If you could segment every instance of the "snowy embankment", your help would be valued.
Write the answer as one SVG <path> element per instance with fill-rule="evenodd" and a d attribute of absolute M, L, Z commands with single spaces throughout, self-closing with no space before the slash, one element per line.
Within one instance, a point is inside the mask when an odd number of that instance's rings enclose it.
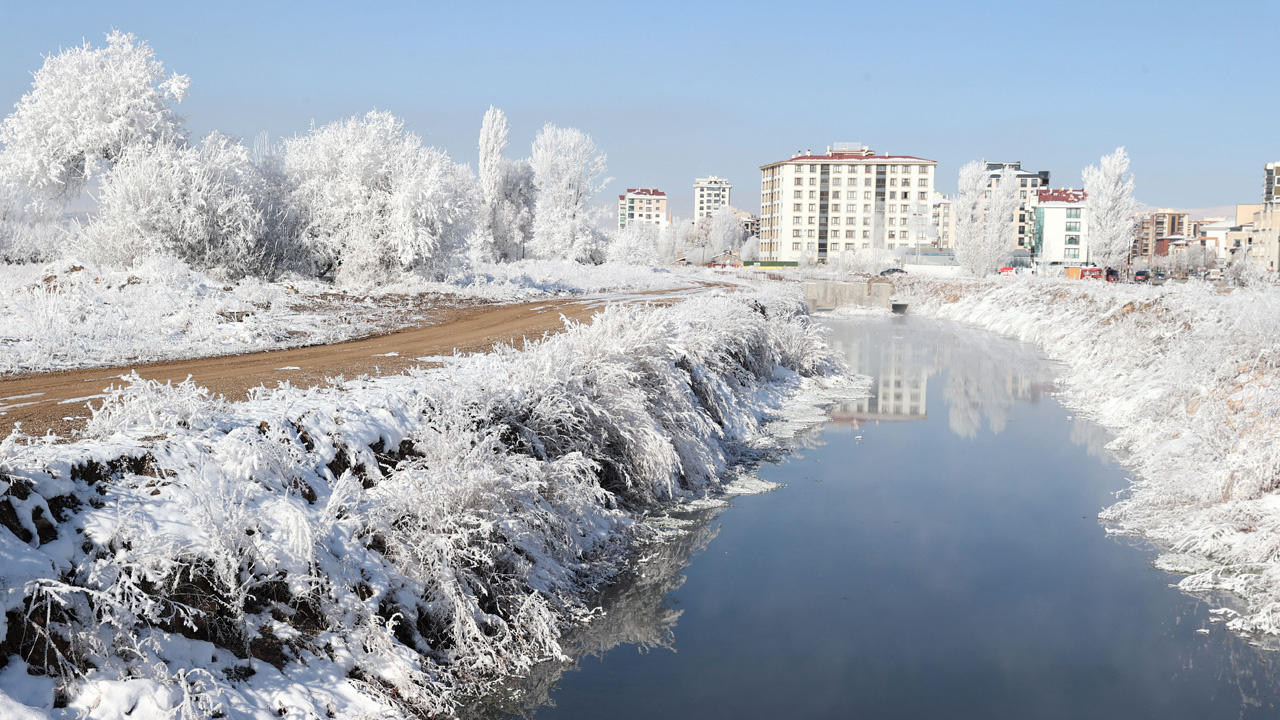
<path fill-rule="evenodd" d="M 567 261 L 532 260 L 506 264 L 485 264 L 458 269 L 448 282 L 430 282 L 409 274 L 390 285 L 349 289 L 307 279 L 273 283 L 250 277 L 231 283 L 217 281 L 173 258 L 154 258 L 120 270 L 67 261 L 43 265 L 0 265 L 0 375 L 222 355 L 336 342 L 431 323 L 436 313 L 454 302 L 480 301 L 505 302 L 609 292 L 671 290 L 718 278 L 707 272 L 678 272 L 628 265 L 587 266 Z"/>
<path fill-rule="evenodd" d="M 1065 400 L 1116 432 L 1112 445 L 1135 475 L 1133 483 L 1101 517 L 1118 532 L 1149 537 L 1162 549 L 1156 566 L 1187 575 L 1178 586 L 1188 592 L 1228 590 L 1243 599 L 1243 607 L 1219 612 L 1237 632 L 1280 634 L 1280 397 L 1280 293 L 1274 287 L 1244 288 L 1228 292 L 1197 281 L 1156 287 L 1059 280 L 1001 278 L 987 281 L 898 281 L 897 290 L 913 312 L 971 324 L 1041 346 L 1053 358 L 1064 363 Z"/>
<path fill-rule="evenodd" d="M 638 520 L 647 508 L 699 498 L 717 489 L 725 476 L 779 448 L 761 424 L 803 390 L 848 383 L 841 365 L 805 314 L 798 293 L 776 287 L 754 293 L 716 294 L 668 307 L 616 306 L 524 349 L 455 358 L 446 367 L 328 387 L 259 389 L 245 402 L 230 403 L 189 384 L 166 387 L 138 380 L 110 394 L 76 443 L 12 435 L 0 444 L 0 584 L 5 590 L 0 660 L 0 709 L 17 714 L 19 702 L 37 709 L 32 716 L 145 717 L 357 717 L 448 714 L 457 699 L 560 653 L 560 629 L 589 615 L 583 599 L 615 573 L 632 548 L 657 532 Z"/>

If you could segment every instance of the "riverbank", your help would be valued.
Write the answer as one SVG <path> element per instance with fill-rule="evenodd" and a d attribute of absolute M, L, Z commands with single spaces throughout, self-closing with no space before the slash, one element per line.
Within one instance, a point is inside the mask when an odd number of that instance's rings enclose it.
<path fill-rule="evenodd" d="M 1227 294 L 1207 284 L 1192 282 L 1154 287 L 1021 278 L 952 281 L 898 280 L 897 295 L 910 303 L 912 313 L 962 322 L 1038 345 L 1063 365 L 1063 399 L 1117 434 L 1110 447 L 1134 474 L 1133 485 L 1099 515 L 1114 532 L 1148 537 L 1164 550 L 1155 563 L 1162 569 L 1187 574 L 1178 586 L 1186 592 L 1229 591 L 1242 602 L 1217 614 L 1241 633 L 1280 634 L 1280 435 L 1280 293 L 1273 288 L 1241 288 Z"/>
<path fill-rule="evenodd" d="M 284 385 L 232 403 L 192 384 L 133 383 L 111 393 L 76 443 L 60 444 L 15 434 L 0 442 L 0 544 L 6 593 L 0 698 L 34 708 L 39 718 L 59 707 L 106 717 L 129 710 L 189 717 L 274 717 L 286 710 L 343 718 L 380 714 L 448 714 L 455 699 L 560 655 L 560 629 L 589 615 L 582 598 L 611 577 L 648 532 L 635 519 L 654 504 L 689 501 L 716 491 L 726 473 L 764 457 L 776 446 L 761 424 L 804 388 L 843 378 L 843 369 L 806 316 L 798 292 L 774 286 L 751 293 L 719 294 L 667 307 L 608 307 L 590 322 L 525 347 L 454 359 L 442 368 L 303 390 Z"/>

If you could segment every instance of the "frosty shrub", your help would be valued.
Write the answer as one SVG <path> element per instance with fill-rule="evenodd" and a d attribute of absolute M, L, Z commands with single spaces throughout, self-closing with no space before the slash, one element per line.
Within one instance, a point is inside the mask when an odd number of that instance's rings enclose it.
<path fill-rule="evenodd" d="M 610 180 L 602 177 L 606 169 L 606 156 L 598 151 L 590 136 L 575 128 L 560 128 L 549 122 L 538 134 L 533 145 L 530 162 L 537 191 L 536 207 L 529 250 L 532 256 L 550 259 L 569 259 L 586 263 L 600 263 L 603 259 L 603 237 L 598 228 L 603 212 L 589 203 Z"/>
<path fill-rule="evenodd" d="M 839 365 L 801 312 L 802 300 L 789 291 L 705 296 L 670 307 L 610 306 L 592 321 L 526 347 L 455 359 L 448 368 L 309 389 L 257 389 L 245 402 L 229 403 L 187 383 L 166 386 L 134 380 L 109 394 L 81 440 L 61 444 L 13 436 L 0 443 L 0 480 L 17 523 L 0 530 L 12 561 L 6 569 L 9 636 L 29 638 L 11 651 L 63 682 L 72 707 L 88 706 L 97 697 L 127 695 L 138 706 L 168 712 L 183 702 L 238 708 L 247 716 L 275 712 L 277 701 L 306 716 L 354 718 L 399 714 L 446 715 L 454 700 L 511 674 L 527 673 L 538 660 L 561 657 L 561 627 L 589 615 L 588 593 L 615 575 L 633 543 L 651 534 L 636 519 L 655 503 L 697 498 L 718 487 L 727 469 L 760 459 L 772 446 L 760 423 L 809 377 L 837 374 Z M 59 522 L 42 530 L 34 523 L 43 516 Z M 26 540 L 10 535 L 30 525 Z"/>
<path fill-rule="evenodd" d="M 48 261 L 63 254 L 76 235 L 76 228 L 67 222 L 59 222 L 45 213 L 34 212 L 22 207 L 16 192 L 0 183 L 0 263 L 30 263 Z"/>
<path fill-rule="evenodd" d="M 438 277 L 456 261 L 475 220 L 476 190 L 468 168 L 453 163 L 441 150 L 423 147 L 418 136 L 404 130 L 403 121 L 385 112 L 373 111 L 363 117 L 351 118 L 314 129 L 311 133 L 285 141 L 284 168 L 292 185 L 301 224 L 301 242 L 318 258 L 324 273 L 348 284 L 380 283 L 411 270 Z"/>
<path fill-rule="evenodd" d="M 217 269 L 231 277 L 262 273 L 278 264 L 279 259 L 271 257 L 270 227 L 266 204 L 267 182 L 251 160 L 249 150 L 233 138 L 214 132 L 197 147 L 181 147 L 165 144 L 134 149 L 124 155 L 102 184 L 99 211 L 87 231 L 85 250 L 94 261 L 126 265 L 143 258 L 161 254 L 179 257 L 201 270 Z"/>
<path fill-rule="evenodd" d="M 605 255 L 608 263 L 648 266 L 656 266 L 661 264 L 656 245 L 659 232 L 657 228 L 645 225 L 634 225 L 615 232 L 606 246 Z"/>
<path fill-rule="evenodd" d="M 18 102 L 16 110 L 0 124 L 0 176 L 28 191 L 38 202 L 59 205 L 79 195 L 85 181 L 120 160 L 129 149 L 139 146 L 181 142 L 185 136 L 182 117 L 174 112 L 169 102 L 179 103 L 186 95 L 189 81 L 186 76 L 174 74 L 166 79 L 164 69 L 149 46 L 132 35 L 116 31 L 107 35 L 107 48 L 76 47 L 48 57 L 34 76 L 33 89 Z"/>

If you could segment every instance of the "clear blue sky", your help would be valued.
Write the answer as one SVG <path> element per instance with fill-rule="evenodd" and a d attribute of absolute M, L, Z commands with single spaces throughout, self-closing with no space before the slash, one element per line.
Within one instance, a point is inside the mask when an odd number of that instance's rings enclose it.
<path fill-rule="evenodd" d="M 537 129 L 546 121 L 582 128 L 609 155 L 610 195 L 627 186 L 655 186 L 669 191 L 678 215 L 690 213 L 692 178 L 715 173 L 734 182 L 734 205 L 758 211 L 759 165 L 840 141 L 859 141 L 877 150 L 938 160 L 941 190 L 952 193 L 959 165 L 971 159 L 1022 160 L 1026 169 L 1050 169 L 1056 186 L 1079 186 L 1081 169 L 1120 144 L 1130 149 L 1140 202 L 1194 209 L 1259 201 L 1263 163 L 1280 159 L 1280 2 L 876 2 L 419 3 L 153 2 L 0 2 L 0 102 L 6 109 L 25 93 L 42 56 L 87 40 L 98 46 L 111 27 L 134 33 L 151 45 L 167 68 L 192 77 L 191 95 L 181 107 L 195 136 L 216 129 L 250 139 L 264 129 L 276 138 L 374 108 L 392 111 L 431 144 L 474 166 L 479 121 L 490 103 L 505 109 L 513 123 L 511 155 L 525 155 Z"/>

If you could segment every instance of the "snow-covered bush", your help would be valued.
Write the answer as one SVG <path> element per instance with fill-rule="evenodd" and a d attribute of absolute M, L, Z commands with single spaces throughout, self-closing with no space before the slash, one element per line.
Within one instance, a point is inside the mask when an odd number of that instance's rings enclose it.
<path fill-rule="evenodd" d="M 656 266 L 662 264 L 657 249 L 658 230 L 650 226 L 639 226 L 633 225 L 614 233 L 605 250 L 606 261 L 610 263 L 649 266 Z"/>
<path fill-rule="evenodd" d="M 549 122 L 538 134 L 533 145 L 530 162 L 537 191 L 536 207 L 529 250 L 531 256 L 552 259 L 570 259 L 586 263 L 600 263 L 603 259 L 603 236 L 598 227 L 604 212 L 589 203 L 610 180 L 602 177 L 606 169 L 606 156 L 599 152 L 589 136 L 576 128 L 560 128 Z"/>
<path fill-rule="evenodd" d="M 232 277 L 263 274 L 280 265 L 284 258 L 272 256 L 282 250 L 272 245 L 267 203 L 267 182 L 252 161 L 248 148 L 221 133 L 212 133 L 198 147 L 181 147 L 165 144 L 128 151 L 101 185 L 99 211 L 85 234 L 85 251 L 94 261 L 123 265 L 157 255 L 173 255 L 202 270 L 215 270 Z"/>
<path fill-rule="evenodd" d="M 386 112 L 373 111 L 361 118 L 351 118 L 314 129 L 311 133 L 285 141 L 284 165 L 292 187 L 302 226 L 301 242 L 315 254 L 325 272 L 345 283 L 363 284 L 383 282 L 409 270 L 437 277 L 456 262 L 475 221 L 477 194 L 469 169 L 456 164 L 438 149 L 423 147 L 417 135 L 404 130 L 403 122 Z"/>
<path fill-rule="evenodd" d="M 77 229 L 69 223 L 58 221 L 44 213 L 33 212 L 22 207 L 16 192 L 0 183 L 0 263 L 29 263 L 47 261 L 62 255 L 72 243 L 77 234 Z"/>
<path fill-rule="evenodd" d="M 709 296 L 670 307 L 611 306 L 594 320 L 525 348 L 456 359 L 448 367 L 322 389 L 259 389 L 245 402 L 228 403 L 187 384 L 171 387 L 135 380 L 109 396 L 80 441 L 61 444 L 14 436 L 0 443 L 0 500 L 15 510 L 0 535 L 12 558 L 3 598 L 20 659 L 58 676 L 71 707 L 88 707 L 98 695 L 165 711 L 186 703 L 252 715 L 280 709 L 343 719 L 402 712 L 445 715 L 453 698 L 560 655 L 561 624 L 586 616 L 589 590 L 616 573 L 632 542 L 649 536 L 635 517 L 654 502 L 696 498 L 719 486 L 726 468 L 759 459 L 771 447 L 760 422 L 809 376 L 838 373 L 838 363 L 798 310 L 803 302 L 789 291 Z"/>
<path fill-rule="evenodd" d="M 18 102 L 17 109 L 0 124 L 0 178 L 24 188 L 36 201 L 59 205 L 79 195 L 85 181 L 120 160 L 132 147 L 184 142 L 183 120 L 169 105 L 186 97 L 189 79 L 176 73 L 166 79 L 163 64 L 155 59 L 151 48 L 130 34 L 114 31 L 107 36 L 107 48 L 76 47 L 48 57 L 34 76 L 33 89 Z"/>

